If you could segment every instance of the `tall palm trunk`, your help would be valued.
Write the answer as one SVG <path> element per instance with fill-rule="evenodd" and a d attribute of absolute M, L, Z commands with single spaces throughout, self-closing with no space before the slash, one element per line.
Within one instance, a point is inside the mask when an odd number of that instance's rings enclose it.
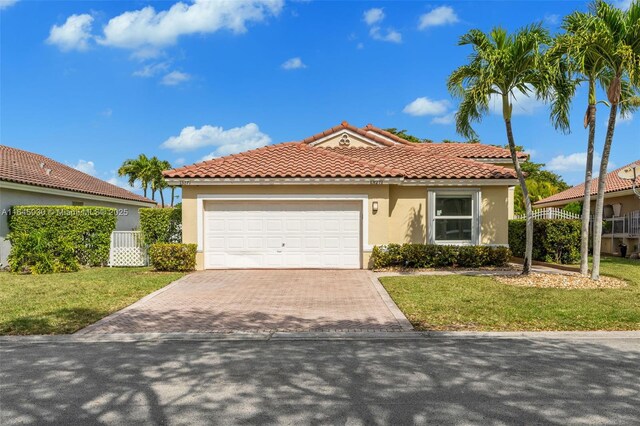
<path fill-rule="evenodd" d="M 589 78 L 589 96 L 588 101 L 589 103 L 585 119 L 589 128 L 587 154 L 585 176 L 584 195 L 583 199 L 581 231 L 580 268 L 580 273 L 586 277 L 588 274 L 588 257 L 589 235 L 590 214 L 591 192 L 591 186 L 593 163 L 595 137 L 596 123 L 596 97 L 595 78 Z"/>
<path fill-rule="evenodd" d="M 163 189 L 160 189 L 159 192 L 161 200 L 161 207 L 164 208 L 165 206 L 163 191 Z"/>
<path fill-rule="evenodd" d="M 606 179 L 608 163 L 615 127 L 618 106 L 617 102 L 612 102 L 609 117 L 605 143 L 603 149 L 602 157 L 600 167 L 598 189 L 595 208 L 594 217 L 593 244 L 593 264 L 591 276 L 591 280 L 599 280 L 600 272 L 600 255 L 602 235 L 602 227 L 603 213 L 604 197 L 606 185 Z"/>
<path fill-rule="evenodd" d="M 143 193 L 143 195 L 146 199 L 147 195 L 147 185 L 142 184 L 144 185 L 142 185 Z"/>
<path fill-rule="evenodd" d="M 516 146 L 513 134 L 511 122 L 511 117 L 512 107 L 508 100 L 508 95 L 503 95 L 503 112 L 509 147 L 512 159 L 522 192 L 524 198 L 526 219 L 525 246 L 525 252 L 523 262 L 523 267 L 522 274 L 527 275 L 531 272 L 533 240 L 533 220 L 531 203 L 524 175 L 521 168 L 517 155 Z"/>
<path fill-rule="evenodd" d="M 171 207 L 174 207 L 174 201 L 175 197 L 174 194 L 175 190 L 175 186 L 171 186 Z"/>
<path fill-rule="evenodd" d="M 152 185 L 151 192 L 151 198 L 154 202 L 155 200 L 155 193 L 156 191 L 154 187 Z"/>

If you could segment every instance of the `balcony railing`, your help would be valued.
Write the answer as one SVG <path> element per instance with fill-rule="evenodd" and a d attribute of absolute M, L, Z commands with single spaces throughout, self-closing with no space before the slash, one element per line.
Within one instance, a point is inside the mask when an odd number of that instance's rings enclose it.
<path fill-rule="evenodd" d="M 625 214 L 624 216 L 609 218 L 604 219 L 603 235 L 615 235 L 636 236 L 640 236 L 640 210 L 636 210 Z"/>

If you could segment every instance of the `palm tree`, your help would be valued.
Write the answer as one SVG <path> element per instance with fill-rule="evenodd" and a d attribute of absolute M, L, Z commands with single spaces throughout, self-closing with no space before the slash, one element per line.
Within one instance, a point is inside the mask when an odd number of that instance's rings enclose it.
<path fill-rule="evenodd" d="M 147 197 L 147 190 L 150 184 L 149 169 L 149 159 L 145 154 L 140 154 L 138 158 L 125 160 L 118 170 L 117 172 L 119 176 L 127 176 L 129 185 L 134 188 L 136 181 L 140 181 L 144 196 Z"/>
<path fill-rule="evenodd" d="M 591 6 L 591 16 L 578 29 L 578 36 L 583 37 L 586 43 L 591 43 L 593 51 L 593 57 L 602 61 L 604 66 L 610 69 L 611 77 L 606 89 L 610 109 L 606 135 L 601 160 L 599 175 L 599 181 L 594 215 L 593 264 L 591 277 L 594 281 L 599 279 L 601 240 L 604 197 L 606 185 L 608 164 L 618 111 L 623 115 L 627 114 L 638 106 L 637 92 L 640 81 L 640 1 L 636 0 L 632 3 L 627 11 L 619 9 L 602 0 L 596 0 Z M 629 84 L 629 89 L 625 90 L 625 84 Z"/>
<path fill-rule="evenodd" d="M 163 189 L 167 189 L 168 185 L 162 173 L 163 171 L 172 168 L 169 162 L 165 160 L 160 160 L 155 156 L 149 160 L 149 167 L 148 169 L 150 177 L 150 182 L 152 193 L 152 200 L 155 195 L 155 192 L 158 191 L 161 199 L 161 206 L 164 207 L 165 206 Z M 172 198 L 173 196 L 173 187 L 172 189 Z"/>
<path fill-rule="evenodd" d="M 529 274 L 531 267 L 533 240 L 533 224 L 531 203 L 525 179 L 517 155 L 516 145 L 511 123 L 514 98 L 518 96 L 528 96 L 533 95 L 544 100 L 553 100 L 551 115 L 554 126 L 564 131 L 568 130 L 568 101 L 572 94 L 571 88 L 566 82 L 559 67 L 553 67 L 544 53 L 551 40 L 548 32 L 538 24 L 523 28 L 514 34 L 508 34 L 503 28 L 495 28 L 488 34 L 476 29 L 470 31 L 460 38 L 459 45 L 472 45 L 473 51 L 469 63 L 458 68 L 449 76 L 448 87 L 452 95 L 461 99 L 456 118 L 456 127 L 458 132 L 468 138 L 474 138 L 478 136 L 471 126 L 472 122 L 480 122 L 489 111 L 490 102 L 496 98 L 501 101 L 502 111 L 510 153 L 524 199 L 526 215 L 526 238 L 523 274 Z"/>
<path fill-rule="evenodd" d="M 587 42 L 581 34 L 582 30 L 593 17 L 589 13 L 575 12 L 564 18 L 562 27 L 566 32 L 555 39 L 554 49 L 558 54 L 557 58 L 562 61 L 567 61 L 573 71 L 578 75 L 575 82 L 579 84 L 584 82 L 588 83 L 588 98 L 587 107 L 584 118 L 584 127 L 588 129 L 587 154 L 585 172 L 581 224 L 580 273 L 585 276 L 588 274 L 589 225 L 590 221 L 591 187 L 596 127 L 596 110 L 597 104 L 596 87 L 598 83 L 605 88 L 610 82 L 611 74 L 605 63 L 595 52 L 593 44 Z"/>

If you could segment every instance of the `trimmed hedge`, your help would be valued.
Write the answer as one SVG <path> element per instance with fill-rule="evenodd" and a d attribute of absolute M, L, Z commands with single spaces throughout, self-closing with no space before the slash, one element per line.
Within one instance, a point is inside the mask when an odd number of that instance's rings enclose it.
<path fill-rule="evenodd" d="M 116 225 L 116 209 L 103 207 L 65 206 L 13 206 L 8 219 L 10 232 L 7 238 L 12 246 L 8 264 L 12 271 L 40 273 L 70 271 L 77 270 L 79 265 L 98 266 L 106 264 L 109 258 L 110 236 Z"/>
<path fill-rule="evenodd" d="M 181 208 L 142 208 L 139 210 L 140 216 L 140 229 L 142 233 L 145 244 L 150 245 L 157 243 L 182 243 L 182 231 L 181 227 L 182 219 L 182 212 Z"/>
<path fill-rule="evenodd" d="M 533 221 L 534 227 L 533 251 L 532 256 L 533 260 L 565 264 L 576 263 L 580 258 L 581 224 L 581 220 L 555 219 L 537 219 Z M 525 234 L 526 220 L 509 220 L 509 246 L 514 256 L 520 257 L 524 257 L 525 245 Z"/>
<path fill-rule="evenodd" d="M 473 268 L 488 266 L 505 266 L 510 259 L 510 252 L 508 248 L 504 247 L 480 246 L 460 246 L 407 243 L 405 244 L 390 244 L 382 246 L 374 246 L 371 257 L 371 262 L 374 269 L 378 269 L 390 267 L 423 268 L 451 267 L 453 266 Z"/>
<path fill-rule="evenodd" d="M 185 272 L 195 270 L 197 245 L 195 244 L 167 243 L 157 243 L 150 246 L 149 251 L 149 256 L 151 264 L 157 271 L 172 271 Z"/>

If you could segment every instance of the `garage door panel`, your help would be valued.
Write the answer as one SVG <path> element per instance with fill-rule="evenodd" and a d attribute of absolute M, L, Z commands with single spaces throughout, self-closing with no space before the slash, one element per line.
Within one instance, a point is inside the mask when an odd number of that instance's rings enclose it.
<path fill-rule="evenodd" d="M 238 202 L 216 201 L 205 203 L 205 268 L 214 268 L 359 268 L 361 260 L 360 202 L 302 202 L 298 201 L 286 202 Z"/>

